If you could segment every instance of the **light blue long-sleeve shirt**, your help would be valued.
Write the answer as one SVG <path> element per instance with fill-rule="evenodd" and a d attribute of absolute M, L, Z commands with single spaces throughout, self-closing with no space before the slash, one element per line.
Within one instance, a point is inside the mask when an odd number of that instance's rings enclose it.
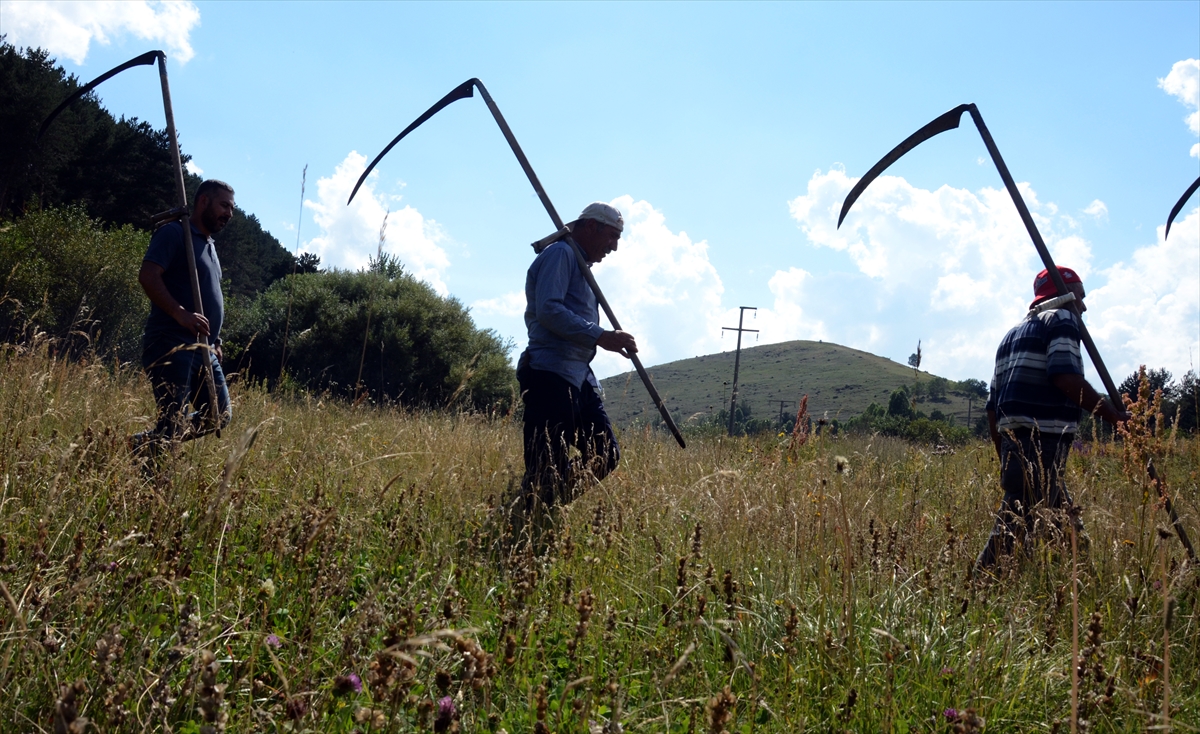
<path fill-rule="evenodd" d="M 596 352 L 596 342 L 604 330 L 598 323 L 599 317 L 596 297 L 580 270 L 571 246 L 564 239 L 550 245 L 537 256 L 528 271 L 526 285 L 527 307 L 524 316 L 529 338 L 529 345 L 523 358 L 531 368 L 555 373 L 574 386 L 581 386 L 591 376 L 590 363 Z"/>

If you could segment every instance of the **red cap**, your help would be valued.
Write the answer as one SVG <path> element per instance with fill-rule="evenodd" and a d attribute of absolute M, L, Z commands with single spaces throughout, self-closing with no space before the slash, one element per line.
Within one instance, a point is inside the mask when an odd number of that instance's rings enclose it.
<path fill-rule="evenodd" d="M 1035 300 L 1031 303 L 1031 307 L 1041 301 L 1059 294 L 1054 281 L 1050 278 L 1048 269 L 1044 269 L 1035 277 L 1034 284 Z M 1064 281 L 1068 286 L 1072 284 L 1082 284 L 1082 280 L 1074 270 L 1061 266 L 1057 266 L 1058 270 Z"/>

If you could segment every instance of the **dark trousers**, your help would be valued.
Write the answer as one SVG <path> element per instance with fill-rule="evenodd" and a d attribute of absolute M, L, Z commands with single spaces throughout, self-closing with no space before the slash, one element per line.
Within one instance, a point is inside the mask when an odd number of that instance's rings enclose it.
<path fill-rule="evenodd" d="M 1023 537 L 1035 530 L 1035 512 L 1040 509 L 1066 510 L 1072 506 L 1073 502 L 1063 482 L 1066 462 L 1074 434 L 1043 434 L 1026 428 L 1002 433 L 1001 452 L 1001 484 L 1004 494 L 990 537 L 976 562 L 976 569 L 987 568 L 995 564 L 1001 555 L 1011 554 L 1017 533 Z M 1052 523 L 1061 529 L 1061 520 L 1057 518 Z M 1075 519 L 1077 529 L 1082 530 L 1081 524 Z"/>
<path fill-rule="evenodd" d="M 617 467 L 619 460 L 619 448 L 602 402 L 595 389 L 586 381 L 580 386 L 573 386 L 554 373 L 521 366 L 517 373 L 524 404 L 524 446 L 525 474 L 522 484 L 522 493 L 527 511 L 532 509 L 537 498 L 546 506 L 569 503 L 574 497 L 575 483 L 588 476 L 600 480 Z M 580 454 L 573 459 L 569 453 L 573 446 Z"/>
<path fill-rule="evenodd" d="M 158 418 L 153 438 L 171 440 L 189 440 L 207 434 L 208 417 L 215 401 L 218 416 L 218 428 L 227 425 L 231 418 L 231 406 L 224 374 L 215 354 L 195 345 L 159 342 L 145 345 L 142 357 L 143 366 L 151 382 L 158 410 Z M 206 386 L 203 367 L 206 358 L 212 363 L 216 397 L 212 396 Z"/>

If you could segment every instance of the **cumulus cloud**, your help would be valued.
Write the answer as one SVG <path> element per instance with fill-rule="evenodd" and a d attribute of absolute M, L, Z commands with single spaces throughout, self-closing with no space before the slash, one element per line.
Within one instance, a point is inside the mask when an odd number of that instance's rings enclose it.
<path fill-rule="evenodd" d="M 684 231 L 674 232 L 667 227 L 665 215 L 648 202 L 626 195 L 609 202 L 623 213 L 625 228 L 618 250 L 594 268 L 595 275 L 623 328 L 638 337 L 641 360 L 648 365 L 709 353 L 720 349 L 719 323 L 723 315 L 721 300 L 724 288 L 715 268 L 708 259 L 708 242 L 692 240 Z M 598 375 L 605 376 L 629 370 L 632 366 L 623 357 L 601 350 L 592 366 Z"/>
<path fill-rule="evenodd" d="M 863 194 L 838 231 L 836 220 L 842 201 L 855 181 L 838 169 L 814 174 L 805 194 L 789 202 L 792 213 L 811 245 L 845 253 L 853 270 L 844 274 L 798 280 L 795 286 L 781 278 L 790 271 L 777 272 L 779 293 L 819 317 L 819 337 L 897 359 L 912 352 L 919 338 L 923 341 L 923 367 L 950 377 L 990 376 L 996 345 L 1007 329 L 1023 315 L 1032 296 L 1032 276 L 1043 267 L 1006 191 L 986 188 L 976 192 L 945 187 L 932 192 L 912 186 L 902 178 L 882 176 Z M 1056 262 L 1076 269 L 1089 285 L 1087 321 L 1112 373 L 1119 379 L 1143 362 L 1184 373 L 1196 348 L 1199 292 L 1197 250 L 1198 213 L 1194 212 L 1179 226 L 1189 227 L 1187 234 L 1137 250 L 1131 260 L 1095 273 L 1091 243 L 1072 232 L 1073 222 L 1050 203 L 1041 203 L 1029 185 L 1021 184 L 1022 193 Z M 1127 287 L 1131 283 L 1153 283 L 1152 288 Z"/>
<path fill-rule="evenodd" d="M 519 317 L 523 315 L 526 307 L 526 300 L 524 291 L 513 291 L 494 298 L 477 300 L 471 304 L 472 312 L 505 317 Z"/>
<path fill-rule="evenodd" d="M 200 11 L 189 0 L 137 1 L 111 0 L 93 0 L 69 2 L 55 2 L 2 0 L 0 4 L 0 13 L 9 42 L 17 46 L 42 47 L 54 55 L 64 57 L 79 65 L 84 64 L 92 42 L 108 45 L 126 35 L 164 45 L 172 60 L 185 64 L 194 56 L 189 33 L 200 23 Z"/>
<path fill-rule="evenodd" d="M 1107 281 L 1088 292 L 1089 321 L 1093 335 L 1104 355 L 1113 378 L 1118 381 L 1144 363 L 1151 368 L 1166 366 L 1178 377 L 1189 369 L 1196 369 L 1200 348 L 1200 208 L 1196 208 L 1172 227 L 1170 239 L 1163 241 L 1165 226 L 1157 228 L 1157 243 L 1137 248 L 1128 261 L 1118 263 L 1099 274 Z"/>
<path fill-rule="evenodd" d="M 1175 63 L 1167 77 L 1158 79 L 1158 86 L 1169 94 L 1175 97 L 1186 107 L 1192 112 L 1185 119 L 1188 126 L 1194 134 L 1200 135 L 1200 59 L 1187 59 Z M 1194 157 L 1200 157 L 1200 142 L 1191 148 L 1190 154 Z"/>
<path fill-rule="evenodd" d="M 428 283 L 444 296 L 449 292 L 443 278 L 451 263 L 445 251 L 438 243 L 446 238 L 436 221 L 425 219 L 419 211 L 407 205 L 400 209 L 395 208 L 402 198 L 374 192 L 378 174 L 369 175 L 349 207 L 345 202 L 366 165 L 365 157 L 352 150 L 330 177 L 320 177 L 316 184 L 317 198 L 304 201 L 305 208 L 313 212 L 313 219 L 320 231 L 318 235 L 304 244 L 303 250 L 319 255 L 326 266 L 355 270 L 366 267 L 379 248 L 380 230 L 384 230 L 383 251 L 398 257 L 408 271 Z"/>
<path fill-rule="evenodd" d="M 1006 191 L 987 188 L 974 192 L 945 186 L 933 192 L 915 187 L 900 177 L 882 176 L 862 195 L 840 229 L 835 226 L 840 205 L 855 181 L 839 169 L 815 173 L 808 183 L 807 192 L 789 202 L 791 212 L 811 245 L 846 253 L 852 271 L 826 276 L 811 289 L 811 297 L 798 293 L 790 297 L 822 317 L 821 338 L 899 359 L 913 351 L 920 338 L 927 368 L 942 375 L 983 377 L 990 373 L 996 342 L 1029 305 L 1032 277 L 1042 265 Z M 1028 185 L 1021 185 L 1023 195 L 1055 257 L 1086 275 L 1090 267 L 1091 250 L 1082 238 L 1056 236 L 1061 222 Z"/>
<path fill-rule="evenodd" d="M 202 168 L 197 165 L 193 160 L 189 160 L 184 164 L 187 171 L 192 174 L 198 176 L 203 176 L 204 172 Z"/>
<path fill-rule="evenodd" d="M 1099 220 L 1106 220 L 1108 216 L 1108 209 L 1105 203 L 1099 199 L 1095 199 L 1090 205 L 1083 210 L 1083 213 Z"/>

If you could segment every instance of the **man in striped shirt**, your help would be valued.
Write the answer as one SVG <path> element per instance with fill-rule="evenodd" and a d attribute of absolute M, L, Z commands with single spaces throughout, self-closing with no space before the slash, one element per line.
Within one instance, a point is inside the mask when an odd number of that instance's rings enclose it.
<path fill-rule="evenodd" d="M 1001 462 L 1001 484 L 1004 494 L 990 538 L 976 561 L 976 570 L 986 570 L 995 564 L 1000 556 L 1011 553 L 1016 534 L 1033 530 L 1035 511 L 1040 508 L 1069 509 L 1073 502 L 1063 483 L 1064 466 L 1081 416 L 1080 408 L 1114 423 L 1128 419 L 1128 414 L 1103 399 L 1083 377 L 1078 318 L 1072 310 L 1063 308 L 1035 312 L 1034 307 L 1059 294 L 1046 269 L 1035 278 L 1030 314 L 1006 334 L 997 351 L 995 371 L 986 408 L 992 440 Z M 1084 286 L 1076 271 L 1060 266 L 1059 273 L 1077 300 L 1081 312 L 1086 310 Z"/>

